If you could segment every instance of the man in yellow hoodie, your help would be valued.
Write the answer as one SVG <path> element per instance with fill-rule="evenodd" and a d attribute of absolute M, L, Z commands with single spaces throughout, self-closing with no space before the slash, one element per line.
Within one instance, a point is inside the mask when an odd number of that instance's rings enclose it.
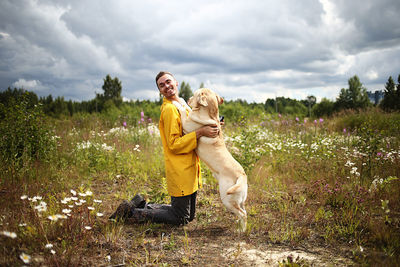
<path fill-rule="evenodd" d="M 160 92 L 163 96 L 163 103 L 161 107 L 161 112 L 159 124 L 159 128 L 163 146 L 166 174 L 168 192 L 171 197 L 171 205 L 159 204 L 149 204 L 148 206 L 140 195 L 136 195 L 131 202 L 124 201 L 117 209 L 110 219 L 124 218 L 128 221 L 135 222 L 139 222 L 150 221 L 158 223 L 164 223 L 176 225 L 186 224 L 194 219 L 197 191 L 201 184 L 201 180 L 200 161 L 194 150 L 197 145 L 197 140 L 202 136 L 214 138 L 219 134 L 218 129 L 215 125 L 205 126 L 189 134 L 183 135 L 182 126 L 180 115 L 176 105 L 181 105 L 187 108 L 187 113 L 190 109 L 183 99 L 179 98 L 178 83 L 174 77 L 170 72 L 162 71 L 156 76 L 156 84 Z"/>

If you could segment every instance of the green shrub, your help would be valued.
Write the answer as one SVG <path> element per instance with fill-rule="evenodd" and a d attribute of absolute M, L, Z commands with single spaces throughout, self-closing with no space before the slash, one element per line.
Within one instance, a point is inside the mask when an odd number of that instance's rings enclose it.
<path fill-rule="evenodd" d="M 56 141 L 49 127 L 46 123 L 46 119 L 41 108 L 40 104 L 29 107 L 28 102 L 26 98 L 22 98 L 22 102 L 18 103 L 14 102 L 5 106 L 0 103 L 0 117 L 4 118 L 0 121 L 0 156 L 4 167 L 17 170 L 24 166 L 27 166 L 34 161 L 44 161 L 49 159 L 56 146 Z"/>

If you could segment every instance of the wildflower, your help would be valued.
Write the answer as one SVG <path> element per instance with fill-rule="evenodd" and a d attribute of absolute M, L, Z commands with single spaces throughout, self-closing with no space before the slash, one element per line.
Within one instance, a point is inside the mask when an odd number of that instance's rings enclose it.
<path fill-rule="evenodd" d="M 324 121 L 323 118 L 320 118 L 319 121 L 321 123 Z"/>
<path fill-rule="evenodd" d="M 102 203 L 102 200 L 93 199 L 95 200 L 92 200 L 96 203 Z"/>
<path fill-rule="evenodd" d="M 67 219 L 67 216 L 65 215 L 60 215 L 58 214 L 56 215 L 58 219 Z"/>
<path fill-rule="evenodd" d="M 75 201 L 79 199 L 76 197 L 71 197 L 71 200 Z"/>
<path fill-rule="evenodd" d="M 76 191 L 72 189 L 69 191 L 73 194 L 72 195 L 76 196 Z"/>
<path fill-rule="evenodd" d="M 304 118 L 304 123 L 307 123 L 307 118 Z"/>
<path fill-rule="evenodd" d="M 380 153 L 379 151 L 377 154 L 378 157 L 381 157 L 382 155 L 381 151 Z"/>
<path fill-rule="evenodd" d="M 86 203 L 86 200 L 80 199 L 79 202 L 83 204 L 84 203 Z"/>
<path fill-rule="evenodd" d="M 93 228 L 89 226 L 85 226 L 86 231 L 87 230 L 91 230 Z"/>
<path fill-rule="evenodd" d="M 112 256 L 108 255 L 104 258 L 109 262 L 111 261 L 111 257 Z"/>
<path fill-rule="evenodd" d="M 69 208 L 73 208 L 75 206 L 71 205 L 68 205 Z"/>
<path fill-rule="evenodd" d="M 84 197 L 87 195 L 84 193 L 78 193 L 79 196 Z"/>
<path fill-rule="evenodd" d="M 45 212 L 47 210 L 47 206 L 46 202 L 42 201 L 41 201 L 39 205 L 38 205 L 33 208 L 39 211 L 37 212 Z"/>
<path fill-rule="evenodd" d="M 42 197 L 40 196 L 36 196 L 32 198 L 28 198 L 28 200 L 30 200 L 32 202 L 37 202 L 37 201 L 42 199 Z"/>
<path fill-rule="evenodd" d="M 360 252 L 363 252 L 364 250 L 362 246 L 359 246 Z"/>
<path fill-rule="evenodd" d="M 150 118 L 148 118 L 148 122 L 151 123 L 152 123 L 152 119 Z"/>
<path fill-rule="evenodd" d="M 140 114 L 141 116 L 142 119 L 144 116 L 144 112 L 142 110 Z"/>
<path fill-rule="evenodd" d="M 28 225 L 25 223 L 20 223 L 19 225 L 20 227 L 24 227 Z"/>
<path fill-rule="evenodd" d="M 314 124 L 317 124 L 317 120 L 314 120 Z"/>
<path fill-rule="evenodd" d="M 57 215 L 52 215 L 48 216 L 48 219 L 55 222 L 59 220 L 57 219 L 59 219 Z"/>
<path fill-rule="evenodd" d="M 80 202 L 75 202 L 76 207 L 77 206 L 81 206 L 83 204 Z"/>
<path fill-rule="evenodd" d="M 31 256 L 27 255 L 29 254 L 22 253 L 20 256 L 20 258 L 25 264 L 29 264 L 31 259 Z"/>
<path fill-rule="evenodd" d="M 91 196 L 94 194 L 90 191 L 88 190 L 85 192 L 86 196 Z"/>
<path fill-rule="evenodd" d="M 101 213 L 97 213 L 96 216 L 101 217 L 104 215 Z"/>
<path fill-rule="evenodd" d="M 19 198 L 22 200 L 24 200 L 28 198 L 28 196 L 27 195 L 23 195 Z"/>
<path fill-rule="evenodd" d="M 17 235 L 15 232 L 3 231 L 1 232 L 0 233 L 1 234 L 3 235 L 11 238 L 14 239 L 18 236 Z"/>
<path fill-rule="evenodd" d="M 72 211 L 69 209 L 63 209 L 62 212 L 66 214 L 68 214 Z"/>
<path fill-rule="evenodd" d="M 124 121 L 123 124 L 124 127 L 128 126 L 127 125 L 126 121 Z"/>
<path fill-rule="evenodd" d="M 297 121 L 295 122 L 299 122 L 299 118 L 297 116 L 295 120 Z"/>
<path fill-rule="evenodd" d="M 56 253 L 55 250 L 52 249 L 50 252 L 52 252 L 50 253 L 54 255 Z"/>
<path fill-rule="evenodd" d="M 280 118 L 283 116 L 279 113 L 278 116 Z"/>
<path fill-rule="evenodd" d="M 347 131 L 345 127 L 343 130 L 343 133 L 347 133 L 345 132 Z"/>
<path fill-rule="evenodd" d="M 92 207 L 89 206 L 88 209 L 90 210 L 94 210 L 96 208 Z"/>
<path fill-rule="evenodd" d="M 53 248 L 53 244 L 49 243 L 45 245 L 45 248 L 49 248 L 47 249 Z"/>

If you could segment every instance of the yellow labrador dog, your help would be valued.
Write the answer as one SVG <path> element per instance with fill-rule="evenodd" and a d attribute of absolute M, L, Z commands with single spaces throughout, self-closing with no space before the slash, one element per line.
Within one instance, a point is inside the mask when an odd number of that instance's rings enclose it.
<path fill-rule="evenodd" d="M 242 167 L 232 156 L 226 147 L 219 122 L 219 112 L 218 105 L 223 103 L 223 99 L 210 89 L 202 88 L 197 90 L 188 102 L 192 109 L 187 116 L 184 100 L 179 103 L 176 101 L 173 102 L 180 112 L 184 133 L 189 133 L 205 125 L 218 125 L 220 132 L 219 136 L 215 138 L 203 137 L 200 138 L 196 149 L 196 153 L 205 164 L 211 169 L 214 177 L 218 180 L 219 184 L 220 197 L 223 203 L 228 209 L 239 217 L 239 222 L 241 231 L 245 231 L 247 222 L 247 216 L 244 204 L 247 197 L 247 176 Z"/>

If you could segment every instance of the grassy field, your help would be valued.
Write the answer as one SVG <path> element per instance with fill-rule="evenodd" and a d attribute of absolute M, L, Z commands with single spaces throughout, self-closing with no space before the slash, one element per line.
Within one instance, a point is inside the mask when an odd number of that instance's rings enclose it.
<path fill-rule="evenodd" d="M 50 135 L 45 143 L 46 157 L 39 159 L 25 154 L 13 155 L 14 161 L 3 161 L 1 168 L 0 201 L 0 265 L 19 266 L 23 264 L 55 266 L 252 266 L 256 265 L 279 266 L 320 266 L 377 265 L 396 266 L 400 259 L 400 114 L 383 114 L 376 109 L 364 112 L 342 114 L 329 119 L 308 119 L 266 115 L 250 120 L 226 121 L 224 135 L 229 150 L 245 169 L 248 175 L 249 188 L 247 201 L 248 225 L 245 233 L 238 233 L 235 217 L 226 210 L 219 199 L 217 183 L 205 165 L 202 171 L 204 186 L 199 192 L 196 219 L 186 227 L 172 227 L 156 224 L 133 225 L 111 222 L 107 219 L 121 201 L 140 193 L 152 202 L 168 202 L 161 142 L 156 124 L 145 121 L 134 125 L 125 124 L 118 120 L 110 122 L 95 114 L 48 121 Z"/>

